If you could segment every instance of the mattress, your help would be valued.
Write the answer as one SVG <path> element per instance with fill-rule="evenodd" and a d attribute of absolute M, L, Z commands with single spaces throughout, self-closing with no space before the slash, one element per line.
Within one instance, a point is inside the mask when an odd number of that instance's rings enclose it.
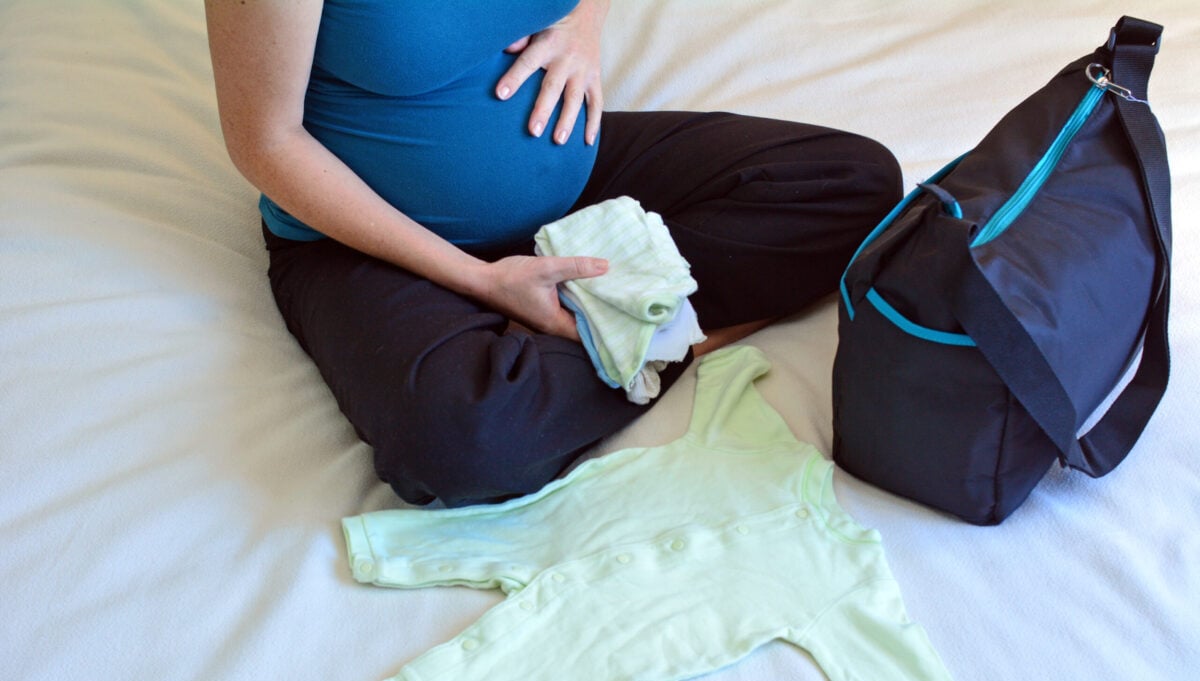
<path fill-rule="evenodd" d="M 456 587 L 397 590 L 358 585 L 347 568 L 340 518 L 404 505 L 373 475 L 369 448 L 357 439 L 310 361 L 286 331 L 270 296 L 254 191 L 228 161 L 219 130 L 201 3 L 172 0 L 6 0 L 0 4 L 0 611 L 0 677 L 13 680 L 380 679 L 467 627 L 501 599 L 500 593 Z M 997 527 L 974 527 L 836 472 L 833 485 L 841 504 L 861 523 L 879 530 L 910 614 L 925 630 L 956 680 L 1028 679 L 1191 680 L 1200 668 L 1200 422 L 1196 415 L 1200 376 L 1200 239 L 1200 90 L 1193 67 L 1200 50 L 1200 8 L 1186 0 L 852 1 L 828 5 L 790 0 L 614 0 L 606 27 L 604 65 L 608 108 L 726 110 L 819 123 L 866 134 L 893 149 L 909 188 L 976 143 L 1001 116 L 1068 62 L 1095 48 L 1123 13 L 1167 26 L 1149 95 L 1168 139 L 1174 186 L 1173 372 L 1167 395 L 1128 460 L 1101 480 L 1054 467 L 1016 514 Z M 796 434 L 828 455 L 831 447 L 830 370 L 837 343 L 833 298 L 742 341 L 762 349 L 774 366 L 758 387 Z M 590 456 L 672 441 L 686 430 L 694 385 L 694 367 L 643 418 L 596 447 Z M 777 641 L 704 678 L 722 681 L 826 678 L 804 651 Z"/>

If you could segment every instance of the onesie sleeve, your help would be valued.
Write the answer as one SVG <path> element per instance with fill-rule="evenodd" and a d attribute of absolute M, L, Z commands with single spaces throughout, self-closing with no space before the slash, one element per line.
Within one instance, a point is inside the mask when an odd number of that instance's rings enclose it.
<path fill-rule="evenodd" d="M 692 436 L 709 446 L 730 453 L 743 451 L 758 452 L 774 444 L 796 449 L 803 445 L 795 437 L 784 419 L 757 390 L 755 383 L 769 372 L 771 364 L 761 350 L 752 346 L 734 346 L 706 356 L 696 372 L 698 382 L 689 431 Z"/>
<path fill-rule="evenodd" d="M 788 639 L 809 652 L 831 681 L 950 681 L 951 677 L 924 630 L 907 617 L 896 582 L 890 580 L 878 580 L 849 594 L 827 610 L 810 627 Z"/>
<path fill-rule="evenodd" d="M 380 511 L 345 518 L 342 522 L 350 568 L 356 581 L 387 587 L 410 588 L 457 585 L 483 589 L 499 588 L 507 593 L 520 589 L 553 560 L 554 523 L 540 522 L 536 508 L 525 505 L 501 504 L 497 505 L 441 510 L 416 510 L 404 509 Z"/>

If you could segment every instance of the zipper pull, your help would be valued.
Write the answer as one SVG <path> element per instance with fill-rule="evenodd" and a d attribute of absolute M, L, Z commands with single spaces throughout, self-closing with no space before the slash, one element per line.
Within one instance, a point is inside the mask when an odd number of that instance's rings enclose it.
<path fill-rule="evenodd" d="M 1088 79 L 1098 87 L 1102 89 L 1110 92 L 1128 101 L 1149 104 L 1146 100 L 1136 98 L 1129 89 L 1110 81 L 1111 71 L 1099 63 L 1091 63 L 1086 67 L 1085 72 Z"/>

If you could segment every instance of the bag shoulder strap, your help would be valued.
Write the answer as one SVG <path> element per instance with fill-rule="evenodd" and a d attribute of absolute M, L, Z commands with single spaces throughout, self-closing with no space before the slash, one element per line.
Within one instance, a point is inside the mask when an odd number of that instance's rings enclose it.
<path fill-rule="evenodd" d="M 1097 51 L 1097 60 L 1111 63 L 1111 83 L 1121 125 L 1133 148 L 1147 193 L 1159 254 L 1155 293 L 1146 321 L 1142 356 L 1136 373 L 1104 415 L 1081 440 L 1076 433 L 1076 415 L 1074 405 L 1035 343 L 973 262 L 966 265 L 955 305 L 960 322 L 1013 393 L 1058 448 L 1061 462 L 1097 478 L 1115 468 L 1135 444 L 1165 392 L 1169 370 L 1167 316 L 1169 304 L 1170 220 L 1170 178 L 1164 138 L 1146 99 L 1148 81 L 1161 36 L 1162 26 L 1125 16 L 1111 31 L 1108 43 Z"/>
<path fill-rule="evenodd" d="M 1099 466 L 1099 474 L 1105 473 L 1117 464 L 1134 445 L 1165 392 L 1169 374 L 1168 314 L 1169 304 L 1171 246 L 1170 176 L 1165 139 L 1148 103 L 1147 91 L 1150 74 L 1161 43 L 1162 26 L 1130 17 L 1123 17 L 1112 30 L 1106 49 L 1112 53 L 1112 80 L 1129 89 L 1131 98 L 1118 97 L 1116 103 L 1119 120 L 1134 149 L 1141 177 L 1148 192 L 1149 206 L 1159 250 L 1159 264 L 1155 299 L 1148 316 L 1142 358 L 1135 376 L 1104 416 L 1080 442 L 1083 463 Z"/>

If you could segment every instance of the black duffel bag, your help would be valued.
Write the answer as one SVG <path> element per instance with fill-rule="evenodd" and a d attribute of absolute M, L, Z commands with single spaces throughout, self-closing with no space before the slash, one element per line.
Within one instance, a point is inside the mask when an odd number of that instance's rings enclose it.
<path fill-rule="evenodd" d="M 979 524 L 997 524 L 1021 504 L 1055 460 L 1097 478 L 1115 468 L 1133 447 L 1165 392 L 1168 374 L 1167 322 L 1171 239 L 1169 174 L 1164 138 L 1147 101 L 1147 84 L 1163 27 L 1125 16 L 1112 31 L 1108 43 L 1070 65 L 1004 117 L 982 142 L 909 194 L 863 242 L 843 276 L 839 307 L 839 342 L 833 372 L 834 460 L 848 472 L 874 485 Z"/>

